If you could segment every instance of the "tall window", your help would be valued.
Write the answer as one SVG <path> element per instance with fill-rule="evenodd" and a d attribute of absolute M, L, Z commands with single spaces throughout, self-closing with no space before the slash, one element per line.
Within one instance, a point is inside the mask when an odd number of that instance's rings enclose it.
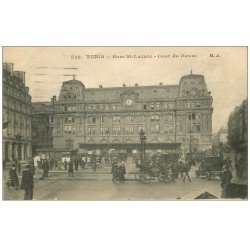
<path fill-rule="evenodd" d="M 146 124 L 138 124 L 138 131 L 139 133 L 142 129 L 145 133 L 147 129 L 147 128 Z"/>
<path fill-rule="evenodd" d="M 120 116 L 114 116 L 113 119 L 113 123 L 117 123 L 118 122 L 119 124 L 120 120 Z"/>
<path fill-rule="evenodd" d="M 69 134 L 67 135 L 75 134 L 75 126 L 71 125 L 65 125 L 64 128 L 64 134 Z"/>
<path fill-rule="evenodd" d="M 133 124 L 127 124 L 126 123 L 125 128 L 126 133 L 133 133 Z"/>
<path fill-rule="evenodd" d="M 64 123 L 74 123 L 74 118 L 72 117 L 65 117 L 64 119 Z"/>
<path fill-rule="evenodd" d="M 108 122 L 108 117 L 106 116 L 102 116 L 101 119 L 101 123 L 105 123 Z"/>
<path fill-rule="evenodd" d="M 125 120 L 126 118 L 126 122 L 133 122 L 133 116 L 126 116 Z"/>
<path fill-rule="evenodd" d="M 195 121 L 196 119 L 196 121 L 200 120 L 200 116 L 197 114 L 191 113 L 193 114 L 190 114 L 188 118 L 190 122 L 191 121 Z"/>
<path fill-rule="evenodd" d="M 170 134 L 168 133 L 173 133 L 173 124 L 166 124 L 165 127 L 165 133 Z"/>
<path fill-rule="evenodd" d="M 114 124 L 113 123 L 112 128 L 113 133 L 119 133 L 121 130 L 120 124 Z"/>
<path fill-rule="evenodd" d="M 198 114 L 193 113 L 189 115 L 188 118 L 189 123 L 188 124 L 188 132 L 197 132 L 197 133 L 201 132 L 200 121 L 200 115 Z"/>
<path fill-rule="evenodd" d="M 159 124 L 151 124 L 151 133 L 159 133 L 160 132 L 160 128 Z"/>
<path fill-rule="evenodd" d="M 167 122 L 172 122 L 173 120 L 173 115 L 171 114 L 169 114 L 165 116 Z"/>
<path fill-rule="evenodd" d="M 91 123 L 95 123 L 96 121 L 96 117 L 91 116 L 89 117 L 88 118 L 88 122 Z"/>
<path fill-rule="evenodd" d="M 159 115 L 151 115 L 151 122 L 159 122 L 160 118 Z"/>
<path fill-rule="evenodd" d="M 95 134 L 95 125 L 88 125 L 88 133 L 91 134 Z"/>

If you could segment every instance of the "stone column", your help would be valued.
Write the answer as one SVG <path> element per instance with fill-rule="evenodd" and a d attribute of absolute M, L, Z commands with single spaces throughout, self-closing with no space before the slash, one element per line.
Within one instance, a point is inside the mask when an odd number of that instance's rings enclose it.
<path fill-rule="evenodd" d="M 19 160 L 18 159 L 18 145 L 19 144 L 15 143 L 15 148 L 14 146 L 15 153 L 14 151 L 15 159 Z"/>
<path fill-rule="evenodd" d="M 12 144 L 10 141 L 8 144 L 8 160 L 10 161 L 14 160 L 12 158 Z"/>
<path fill-rule="evenodd" d="M 22 142 L 21 147 L 21 158 L 23 161 L 24 157 L 24 144 Z"/>

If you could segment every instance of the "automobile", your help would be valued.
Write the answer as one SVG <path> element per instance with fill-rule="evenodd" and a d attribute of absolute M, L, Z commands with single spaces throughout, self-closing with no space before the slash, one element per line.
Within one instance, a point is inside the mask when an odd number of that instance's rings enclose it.
<path fill-rule="evenodd" d="M 205 177 L 207 181 L 208 180 L 214 179 L 217 177 L 221 178 L 223 168 L 223 164 L 224 162 L 222 157 L 214 156 L 210 157 L 205 157 L 199 166 L 199 168 L 195 170 L 195 173 L 196 177 Z"/>

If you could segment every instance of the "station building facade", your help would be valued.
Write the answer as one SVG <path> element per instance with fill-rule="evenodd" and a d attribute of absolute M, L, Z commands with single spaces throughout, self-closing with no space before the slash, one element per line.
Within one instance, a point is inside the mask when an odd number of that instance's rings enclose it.
<path fill-rule="evenodd" d="M 191 74 L 181 77 L 179 84 L 173 85 L 165 85 L 161 82 L 159 85 L 145 86 L 140 86 L 136 84 L 132 86 L 113 87 L 105 88 L 101 85 L 97 88 L 86 88 L 82 82 L 75 79 L 63 82 L 58 100 L 54 102 L 54 113 L 53 146 L 54 150 L 59 153 L 67 152 L 73 150 L 92 150 L 105 151 L 113 149 L 118 151 L 130 153 L 134 150 L 140 150 L 140 143 L 139 132 L 143 130 L 147 139 L 146 142 L 146 150 L 160 150 L 163 152 L 168 152 L 174 150 L 180 146 L 183 152 L 198 152 L 212 147 L 212 117 L 213 109 L 212 104 L 213 100 L 205 82 L 204 76 L 193 74 Z"/>
<path fill-rule="evenodd" d="M 3 103 L 2 107 L 3 117 L 2 151 L 3 161 L 6 166 L 11 165 L 18 159 L 21 163 L 26 163 L 32 155 L 31 148 L 31 120 L 32 108 L 31 97 L 29 94 L 29 88 L 25 84 L 25 72 L 21 71 L 14 71 L 14 67 L 13 63 L 9 62 L 5 62 L 3 65 L 3 83 L 2 87 L 3 95 Z"/>

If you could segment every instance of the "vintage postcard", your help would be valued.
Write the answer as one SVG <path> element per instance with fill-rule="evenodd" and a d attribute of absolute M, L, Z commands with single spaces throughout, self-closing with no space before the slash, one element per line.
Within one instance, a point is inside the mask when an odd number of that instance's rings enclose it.
<path fill-rule="evenodd" d="M 3 200 L 116 200 L 161 200 L 248 199 L 248 112 L 247 89 L 247 47 L 3 47 L 2 78 L 2 146 Z"/>

